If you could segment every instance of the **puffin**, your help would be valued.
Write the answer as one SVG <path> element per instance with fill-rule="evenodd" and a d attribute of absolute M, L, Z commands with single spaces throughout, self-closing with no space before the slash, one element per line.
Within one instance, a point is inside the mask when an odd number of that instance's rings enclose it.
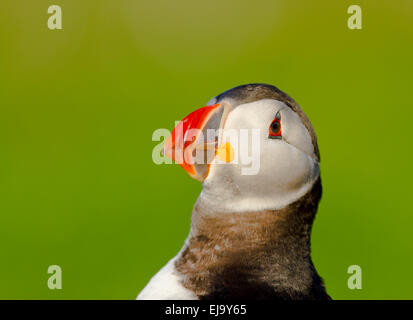
<path fill-rule="evenodd" d="M 311 231 L 322 193 L 320 173 L 320 155 L 313 126 L 298 104 L 286 93 L 269 84 L 254 83 L 234 87 L 212 98 L 205 107 L 196 110 L 181 120 L 165 141 L 163 153 L 174 160 L 192 177 L 202 182 L 202 190 L 193 207 L 190 231 L 181 250 L 155 275 L 138 295 L 137 300 L 229 300 L 233 299 L 272 300 L 330 300 L 323 281 L 316 270 L 311 257 Z M 259 151 L 255 158 L 248 163 L 242 160 L 241 154 L 251 154 L 255 144 Z M 238 133 L 238 139 L 227 139 L 232 137 Z"/>

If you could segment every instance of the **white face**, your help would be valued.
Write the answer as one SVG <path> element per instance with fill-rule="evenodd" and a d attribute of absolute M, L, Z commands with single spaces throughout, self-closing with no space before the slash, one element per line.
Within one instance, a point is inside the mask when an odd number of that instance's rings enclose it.
<path fill-rule="evenodd" d="M 225 121 L 223 129 L 224 134 L 230 130 L 249 129 L 259 129 L 259 170 L 254 174 L 242 174 L 246 164 L 229 162 L 225 164 L 211 164 L 209 174 L 203 183 L 203 190 L 197 203 L 201 207 L 208 206 L 208 210 L 216 213 L 253 211 L 271 209 L 279 209 L 293 202 L 309 191 L 312 185 L 319 175 L 319 164 L 310 135 L 300 118 L 292 109 L 280 101 L 269 99 L 265 99 L 250 103 L 239 105 L 232 110 Z M 279 111 L 281 128 L 281 136 L 276 139 L 269 137 L 269 128 L 274 119 Z M 248 147 L 251 155 L 251 139 L 249 139 Z M 236 150 L 238 146 L 234 146 Z"/>

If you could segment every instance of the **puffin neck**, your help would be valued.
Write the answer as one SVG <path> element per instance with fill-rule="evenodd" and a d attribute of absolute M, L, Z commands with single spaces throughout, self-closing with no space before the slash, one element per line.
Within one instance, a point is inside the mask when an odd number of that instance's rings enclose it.
<path fill-rule="evenodd" d="M 260 212 L 214 214 L 213 216 L 199 212 L 195 205 L 193 217 L 191 232 L 183 249 L 175 264 L 177 271 L 184 275 L 183 285 L 194 292 L 201 299 L 251 298 L 262 299 L 318 299 L 325 298 L 326 294 L 322 283 L 313 266 L 310 254 L 310 237 L 312 225 L 321 194 L 321 182 L 319 178 L 311 190 L 302 198 L 280 210 L 268 210 Z"/>

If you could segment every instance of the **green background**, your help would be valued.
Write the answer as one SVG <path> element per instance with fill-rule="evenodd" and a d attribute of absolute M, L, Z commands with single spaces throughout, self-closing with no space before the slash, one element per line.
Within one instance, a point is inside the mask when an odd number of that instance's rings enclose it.
<path fill-rule="evenodd" d="M 134 299 L 146 283 L 181 247 L 188 232 L 192 207 L 202 187 L 177 165 L 155 165 L 152 161 L 152 132 L 159 128 L 172 128 L 175 122 L 219 93 L 236 85 L 259 81 L 274 84 L 297 100 L 312 121 L 318 136 L 322 159 L 323 197 L 312 234 L 313 259 L 334 299 L 413 299 L 413 221 L 411 205 L 412 157 L 412 108 L 413 4 L 411 0 L 383 1 L 273 1 L 220 1 L 158 1 L 83 1 L 77 0 L 33 1 L 1 0 L 0 8 L 0 298 L 43 299 Z M 348 30 L 347 7 L 357 3 L 363 8 L 363 30 Z M 61 5 L 63 12 L 63 30 L 49 30 L 47 8 L 53 4 Z M 63 272 L 63 290 L 49 290 L 47 268 L 53 264 L 61 265 Z M 355 263 L 363 269 L 363 290 L 349 290 L 347 268 Z"/>

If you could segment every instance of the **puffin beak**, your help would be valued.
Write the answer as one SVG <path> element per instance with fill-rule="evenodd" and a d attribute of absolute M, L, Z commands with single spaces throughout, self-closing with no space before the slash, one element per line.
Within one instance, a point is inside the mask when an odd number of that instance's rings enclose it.
<path fill-rule="evenodd" d="M 221 128 L 223 118 L 224 108 L 221 103 L 213 105 L 206 106 L 196 110 L 185 117 L 175 127 L 166 141 L 164 147 L 164 154 L 180 165 L 192 177 L 202 182 L 208 176 L 210 163 L 215 156 L 218 140 L 216 133 L 217 129 Z M 209 129 L 213 129 L 212 134 Z"/>

